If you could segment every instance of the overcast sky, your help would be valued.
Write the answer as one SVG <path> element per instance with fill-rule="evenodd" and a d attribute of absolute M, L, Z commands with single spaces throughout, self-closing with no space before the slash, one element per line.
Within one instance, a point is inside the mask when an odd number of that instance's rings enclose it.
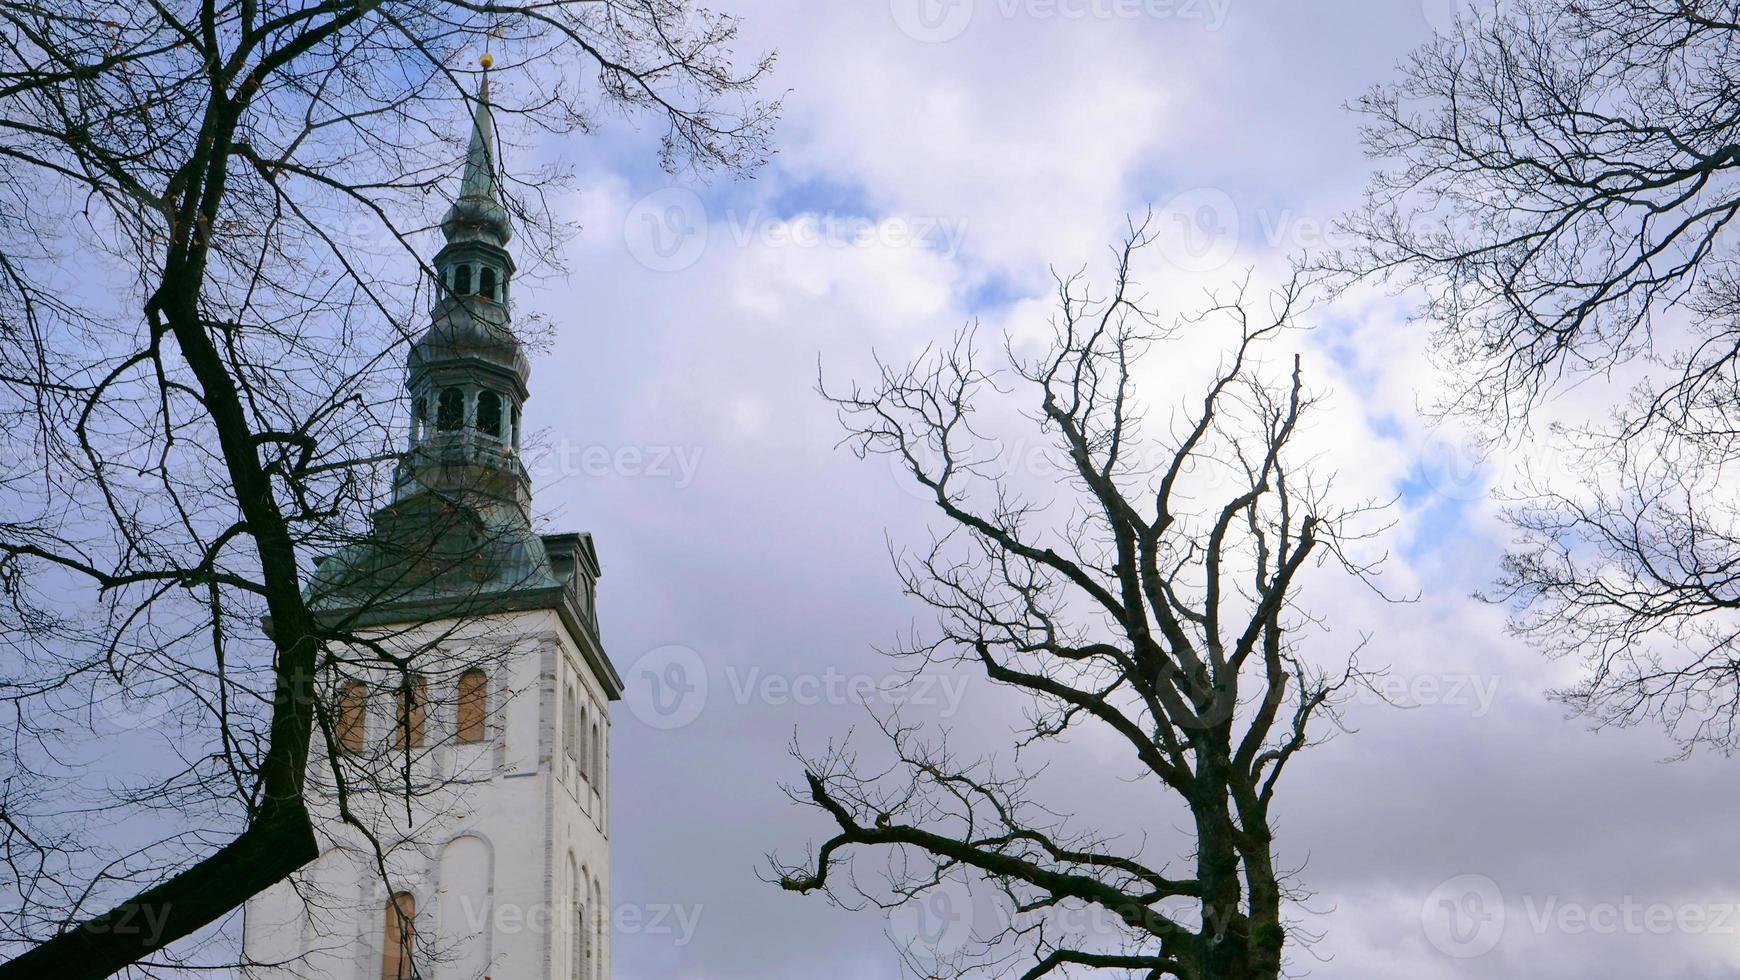
<path fill-rule="evenodd" d="M 1452 0 L 1052 0 L 744 1 L 745 49 L 779 49 L 771 90 L 789 90 L 777 157 L 750 182 L 675 183 L 653 166 L 656 135 L 613 120 L 583 139 L 513 151 L 557 156 L 580 176 L 563 209 L 583 224 L 564 278 L 520 285 L 518 307 L 551 315 L 559 338 L 535 363 L 528 417 L 567 462 L 538 467 L 537 506 L 555 528 L 593 531 L 605 571 L 599 599 L 607 647 L 633 692 L 613 713 L 615 972 L 620 979 L 893 977 L 908 924 L 784 893 L 756 878 L 768 850 L 794 858 L 829 828 L 782 797 L 778 784 L 801 776 L 786 744 L 820 745 L 866 719 L 835 679 L 889 675 L 875 649 L 924 614 L 898 594 L 886 542 L 921 542 L 931 515 L 882 461 L 855 461 L 814 387 L 818 357 L 831 378 L 863 376 L 871 349 L 899 361 L 972 320 L 1017 334 L 1044 326 L 1055 267 L 1100 269 L 1127 216 L 1153 206 L 1169 235 L 1140 271 L 1155 305 L 1186 313 L 1205 287 L 1244 274 L 1271 285 L 1287 254 L 1322 246 L 1329 222 L 1357 201 L 1366 171 L 1352 115 L 1342 108 L 1447 17 Z M 1430 429 L 1415 410 L 1437 383 L 1403 302 L 1377 294 L 1317 309 L 1298 347 L 1313 385 L 1330 397 L 1311 434 L 1353 493 L 1398 497 L 1385 587 L 1421 601 L 1398 607 L 1329 574 L 1311 580 L 1305 597 L 1332 629 L 1308 641 L 1333 657 L 1371 636 L 1364 663 L 1391 666 L 1393 692 L 1418 707 L 1354 706 L 1356 731 L 1299 759 L 1276 804 L 1280 854 L 1316 896 L 1298 915 L 1323 938 L 1295 969 L 1346 980 L 1473 977 L 1728 977 L 1740 972 L 1740 897 L 1730 832 L 1740 801 L 1740 764 L 1709 755 L 1663 764 L 1672 747 L 1657 731 L 1590 732 L 1543 696 L 1570 674 L 1502 635 L 1503 614 L 1468 597 L 1489 581 L 1506 537 L 1486 490 L 1524 450 L 1478 466 L 1459 431 Z M 1107 824 L 1164 838 L 1175 821 L 1156 787 L 1126 787 L 1127 762 L 1083 739 L 1079 764 L 1047 790 Z M 937 690 L 935 710 L 972 741 L 992 746 L 1011 723 L 1008 703 L 980 682 Z M 675 671 L 688 671 L 691 690 L 673 715 L 655 709 Z M 1163 408 L 1183 395 L 1147 392 Z"/>

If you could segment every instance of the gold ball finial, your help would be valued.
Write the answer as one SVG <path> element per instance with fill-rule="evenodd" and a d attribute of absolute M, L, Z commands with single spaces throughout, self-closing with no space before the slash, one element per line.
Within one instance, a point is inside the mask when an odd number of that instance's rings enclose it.
<path fill-rule="evenodd" d="M 480 58 L 480 64 L 482 68 L 487 69 L 493 67 L 494 61 L 492 54 L 486 51 Z"/>

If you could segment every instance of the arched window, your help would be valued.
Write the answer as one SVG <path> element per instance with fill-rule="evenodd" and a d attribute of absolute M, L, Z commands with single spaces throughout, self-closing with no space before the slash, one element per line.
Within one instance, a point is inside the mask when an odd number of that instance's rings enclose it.
<path fill-rule="evenodd" d="M 337 735 L 340 750 L 346 753 L 360 752 L 364 747 L 366 720 L 367 686 L 361 680 L 349 680 L 341 686 L 339 695 Z"/>
<path fill-rule="evenodd" d="M 594 783 L 602 794 L 602 782 L 604 773 L 603 764 L 603 751 L 599 725 L 595 721 L 591 731 L 591 740 L 592 758 L 590 769 Z"/>
<path fill-rule="evenodd" d="M 596 940 L 593 945 L 594 975 L 595 980 L 605 980 L 606 974 L 605 956 L 607 947 L 605 942 L 606 912 L 601 887 L 595 880 L 592 890 L 593 927 L 595 931 Z"/>
<path fill-rule="evenodd" d="M 428 406 L 426 397 L 419 395 L 414 399 L 412 414 L 412 443 L 419 442 L 425 436 L 428 422 Z"/>
<path fill-rule="evenodd" d="M 481 268 L 478 295 L 491 300 L 497 299 L 496 291 L 497 281 L 497 274 L 495 269 L 486 265 Z"/>
<path fill-rule="evenodd" d="M 481 669 L 471 669 L 461 674 L 458 684 L 456 740 L 461 743 L 475 743 L 484 741 L 487 736 L 487 676 Z"/>
<path fill-rule="evenodd" d="M 497 392 L 486 389 L 479 392 L 474 426 L 480 431 L 497 438 L 501 437 L 502 413 L 501 397 Z"/>
<path fill-rule="evenodd" d="M 425 685 L 423 676 L 412 675 L 401 683 L 398 698 L 395 729 L 395 748 L 414 748 L 424 745 L 426 712 Z"/>
<path fill-rule="evenodd" d="M 464 391 L 456 387 L 441 388 L 438 396 L 436 426 L 438 431 L 456 431 L 462 427 L 464 418 Z"/>
<path fill-rule="evenodd" d="M 415 921 L 416 905 L 414 897 L 409 892 L 399 892 L 392 896 L 386 906 L 383 952 L 381 975 L 382 980 L 410 980 L 414 975 L 412 948 L 415 937 Z"/>
<path fill-rule="evenodd" d="M 461 265 L 455 268 L 454 281 L 454 291 L 456 295 L 463 296 L 471 294 L 472 290 L 472 277 L 470 265 Z"/>
<path fill-rule="evenodd" d="M 575 696 L 572 685 L 565 688 L 564 707 L 564 747 L 569 758 L 577 761 L 578 757 L 577 749 L 579 724 L 577 714 Z"/>
<path fill-rule="evenodd" d="M 567 860 L 567 869 L 570 888 L 569 895 L 571 906 L 569 913 L 571 923 L 568 949 L 569 975 L 572 980 L 586 980 L 586 913 L 584 901 L 586 886 L 583 873 L 577 864 L 574 854 L 570 850 Z"/>
<path fill-rule="evenodd" d="M 571 940 L 572 976 L 575 980 L 586 980 L 590 969 L 587 936 L 588 930 L 586 905 L 584 899 L 585 883 L 578 879 L 574 883 L 572 898 L 573 907 L 572 912 L 573 919 Z"/>
<path fill-rule="evenodd" d="M 590 780 L 593 776 L 588 764 L 590 756 L 588 740 L 589 724 L 589 710 L 582 705 L 579 715 L 579 730 L 577 740 L 577 763 L 582 776 Z"/>

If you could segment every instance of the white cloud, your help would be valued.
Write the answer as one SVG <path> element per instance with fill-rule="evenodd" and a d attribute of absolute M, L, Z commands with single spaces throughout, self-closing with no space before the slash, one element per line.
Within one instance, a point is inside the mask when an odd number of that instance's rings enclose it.
<path fill-rule="evenodd" d="M 745 10 L 750 38 L 783 50 L 774 86 L 792 88 L 780 153 L 755 185 L 699 189 L 705 245 L 691 254 L 680 236 L 664 243 L 684 267 L 663 273 L 645 264 L 646 174 L 584 173 L 575 210 L 587 229 L 572 251 L 572 280 L 520 293 L 520 303 L 559 314 L 558 348 L 535 365 L 530 422 L 584 443 L 697 447 L 692 484 L 628 477 L 555 480 L 539 488 L 539 506 L 596 532 L 607 575 L 599 601 L 616 661 L 674 642 L 693 648 L 715 669 L 884 671 L 872 649 L 923 615 L 898 595 L 883 540 L 919 542 L 929 515 L 882 461 L 858 462 L 841 450 L 831 409 L 812 391 L 819 354 L 832 382 L 865 377 L 872 348 L 897 361 L 980 315 L 988 331 L 1035 338 L 1052 310 L 1048 265 L 1101 271 L 1129 212 L 1195 188 L 1218 188 L 1234 203 L 1240 246 L 1212 268 L 1157 261 L 1141 270 L 1155 306 L 1183 312 L 1250 265 L 1256 299 L 1318 223 L 1352 202 L 1360 182 L 1351 124 L 1337 106 L 1417 39 L 1422 18 L 1348 4 L 1279 11 L 1238 6 L 1221 33 L 1178 24 L 977 17 L 955 41 L 927 46 L 898 32 L 885 5 L 769 2 Z M 1328 931 L 1317 972 L 1355 979 L 1486 977 L 1553 963 L 1553 976 L 1718 974 L 1733 957 L 1721 942 L 1688 941 L 1669 959 L 1653 937 L 1519 936 L 1485 959 L 1448 959 L 1428 943 L 1419 909 L 1437 883 L 1462 872 L 1490 873 L 1515 894 L 1566 894 L 1586 903 L 1705 894 L 1707 852 L 1684 842 L 1717 838 L 1740 793 L 1721 759 L 1654 767 L 1668 747 L 1648 731 L 1592 736 L 1541 695 L 1568 675 L 1502 635 L 1502 612 L 1466 598 L 1489 580 L 1506 536 L 1455 431 L 1436 431 L 1415 412 L 1440 382 L 1424 354 L 1425 333 L 1392 298 L 1367 292 L 1311 313 L 1316 327 L 1284 345 L 1303 352 L 1310 386 L 1331 395 L 1306 437 L 1353 497 L 1414 492 L 1396 508 L 1385 587 L 1420 602 L 1395 606 L 1348 582 L 1321 576 L 1307 599 L 1335 628 L 1317 642 L 1327 658 L 1372 635 L 1365 663 L 1391 665 L 1418 708 L 1353 707 L 1359 729 L 1304 758 L 1280 804 L 1280 845 L 1319 892 L 1310 925 Z M 848 976 L 896 976 L 882 921 L 779 893 L 752 874 L 764 850 L 797 848 L 826 829 L 775 790 L 798 771 L 782 750 L 795 728 L 815 744 L 864 719 L 846 708 L 712 703 L 693 727 L 657 733 L 617 718 L 615 883 L 620 900 L 697 900 L 707 908 L 692 946 L 678 951 L 627 936 L 617 942 L 617 976 L 803 977 L 849 961 Z M 1180 402 L 1179 373 L 1218 350 L 1204 338 L 1146 368 L 1153 418 Z M 945 219 L 966 228 L 960 251 L 894 243 L 889 223 Z M 805 222 L 864 219 L 870 245 L 796 241 Z M 1086 794 L 1113 775 L 1086 766 L 1068 777 L 1069 792 Z M 994 713 L 973 723 L 987 740 L 1004 730 Z M 1127 799 L 1115 785 L 1084 808 Z M 1459 678 L 1492 693 L 1448 693 Z M 1603 841 L 1596 874 L 1585 841 Z"/>

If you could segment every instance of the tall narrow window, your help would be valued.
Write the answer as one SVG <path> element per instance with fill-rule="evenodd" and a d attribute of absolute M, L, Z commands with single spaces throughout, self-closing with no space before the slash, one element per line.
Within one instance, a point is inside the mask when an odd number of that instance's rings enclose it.
<path fill-rule="evenodd" d="M 582 894 L 585 885 L 577 880 L 573 892 L 573 930 L 571 938 L 572 977 L 576 980 L 585 980 L 589 975 L 586 939 L 588 928 L 585 903 Z"/>
<path fill-rule="evenodd" d="M 564 749 L 569 758 L 578 761 L 578 722 L 575 697 L 572 686 L 568 686 L 565 690 L 564 709 Z"/>
<path fill-rule="evenodd" d="M 426 711 L 425 688 L 424 679 L 419 675 L 413 675 L 401 684 L 398 698 L 395 731 L 395 748 L 419 747 L 424 744 Z"/>
<path fill-rule="evenodd" d="M 456 740 L 462 743 L 475 743 L 485 741 L 486 735 L 487 676 L 481 669 L 471 669 L 462 674 L 458 682 L 458 694 Z"/>
<path fill-rule="evenodd" d="M 496 284 L 497 276 L 495 268 L 485 266 L 481 269 L 478 295 L 488 299 L 496 299 Z"/>
<path fill-rule="evenodd" d="M 412 960 L 412 948 L 415 936 L 415 899 L 409 892 L 398 892 L 387 902 L 381 975 L 382 980 L 410 980 L 415 975 Z"/>
<path fill-rule="evenodd" d="M 591 739 L 592 759 L 590 769 L 594 783 L 602 794 L 603 766 L 603 753 L 599 727 L 595 722 L 591 731 Z"/>
<path fill-rule="evenodd" d="M 574 854 L 570 850 L 567 861 L 567 869 L 570 888 L 570 903 L 571 931 L 568 944 L 569 974 L 571 980 L 582 980 L 586 977 L 585 950 L 586 928 L 584 898 L 586 887 L 583 874 L 579 869 Z"/>
<path fill-rule="evenodd" d="M 520 411 L 518 405 L 511 406 L 512 445 L 517 449 L 520 445 L 521 428 L 520 419 Z"/>
<path fill-rule="evenodd" d="M 464 416 L 464 393 L 462 389 L 455 387 L 442 388 L 438 396 L 436 427 L 438 431 L 456 431 L 462 427 Z"/>
<path fill-rule="evenodd" d="M 479 393 L 475 421 L 475 428 L 493 437 L 501 437 L 502 412 L 501 397 L 497 392 L 485 389 Z"/>
<path fill-rule="evenodd" d="M 606 915 L 602 891 L 598 883 L 594 881 L 592 893 L 592 908 L 596 911 L 593 917 L 593 926 L 595 930 L 595 941 L 593 945 L 594 980 L 605 980 L 606 973 L 605 960 L 606 949 L 605 936 Z"/>
<path fill-rule="evenodd" d="M 350 680 L 341 685 L 339 697 L 337 735 L 340 750 L 346 753 L 359 753 L 364 747 L 366 717 L 367 685 L 359 680 Z"/>
<path fill-rule="evenodd" d="M 428 422 L 428 406 L 426 397 L 420 395 L 414 399 L 412 414 L 412 443 L 420 442 L 425 435 Z"/>
<path fill-rule="evenodd" d="M 583 777 L 590 779 L 591 774 L 588 768 L 588 753 L 587 736 L 589 728 L 588 713 L 586 708 L 582 707 L 579 712 L 577 737 L 575 755 L 580 772 Z"/>
<path fill-rule="evenodd" d="M 461 297 L 472 293 L 472 277 L 470 265 L 459 265 L 455 271 L 454 292 Z"/>

